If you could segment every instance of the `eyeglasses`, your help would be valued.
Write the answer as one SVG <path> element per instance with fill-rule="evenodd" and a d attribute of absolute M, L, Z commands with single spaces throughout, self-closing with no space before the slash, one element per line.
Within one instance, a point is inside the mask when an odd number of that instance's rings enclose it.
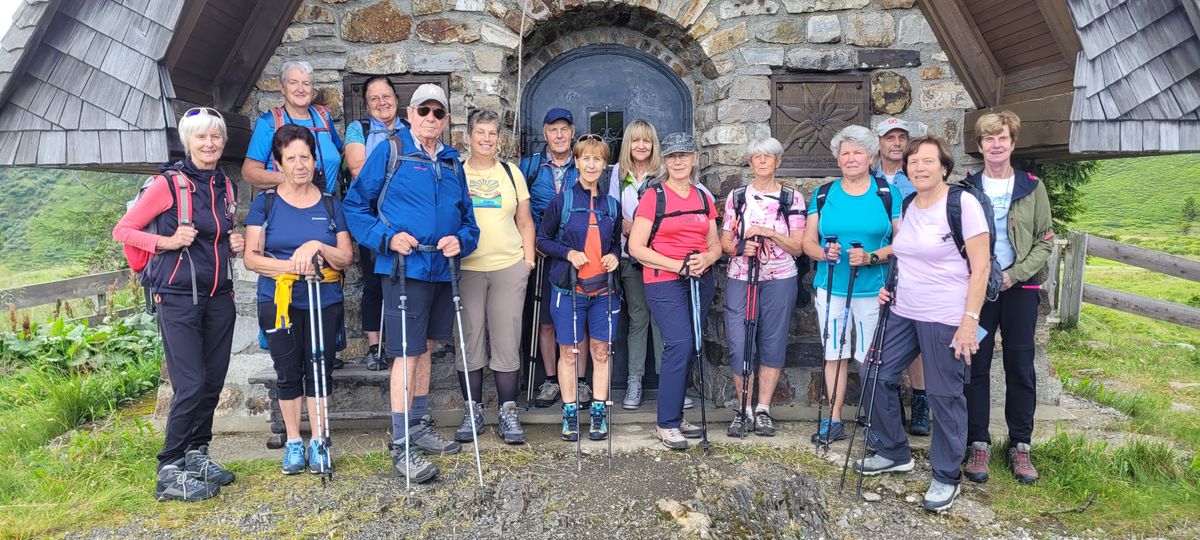
<path fill-rule="evenodd" d="M 223 116 L 219 112 L 212 108 L 206 107 L 195 107 L 186 111 L 182 116 L 185 118 L 202 114 L 218 117 L 223 121 Z"/>
<path fill-rule="evenodd" d="M 594 140 L 600 142 L 604 142 L 604 139 L 600 135 L 592 133 L 588 133 L 580 136 L 577 140 L 577 142 L 581 142 L 587 140 Z"/>
<path fill-rule="evenodd" d="M 440 120 L 444 119 L 447 115 L 447 110 L 440 108 L 433 108 L 426 106 L 420 106 L 416 108 L 417 114 L 421 117 L 428 116 L 432 112 L 435 119 Z"/>
<path fill-rule="evenodd" d="M 395 100 L 395 94 L 389 94 L 385 95 L 368 97 L 367 102 L 372 105 L 378 104 L 384 102 L 391 102 Z"/>

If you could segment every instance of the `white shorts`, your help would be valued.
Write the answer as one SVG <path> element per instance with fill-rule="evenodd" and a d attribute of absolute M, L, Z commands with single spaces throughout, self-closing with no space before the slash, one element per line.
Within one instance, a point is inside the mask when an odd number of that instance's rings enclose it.
<path fill-rule="evenodd" d="M 825 357 L 827 361 L 851 357 L 851 347 L 853 347 L 853 357 L 861 363 L 865 359 L 878 322 L 879 306 L 877 296 L 854 298 L 850 301 L 849 327 L 845 334 L 845 345 L 841 342 L 843 330 L 846 326 L 845 297 L 833 295 L 830 299 L 829 313 L 828 340 L 824 343 Z M 826 294 L 824 289 L 816 288 L 814 301 L 818 319 L 818 331 L 822 333 L 825 328 L 826 308 Z"/>

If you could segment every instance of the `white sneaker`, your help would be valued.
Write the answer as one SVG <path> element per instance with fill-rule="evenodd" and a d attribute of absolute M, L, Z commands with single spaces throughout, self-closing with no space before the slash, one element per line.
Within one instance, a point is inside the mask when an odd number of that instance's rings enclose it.
<path fill-rule="evenodd" d="M 954 501 L 961 491 L 961 484 L 950 485 L 942 483 L 933 479 L 924 497 L 923 507 L 926 510 L 934 512 L 941 512 L 950 508 Z"/>
<path fill-rule="evenodd" d="M 872 476 L 880 474 L 884 472 L 908 472 L 912 471 L 914 467 L 914 463 L 911 457 L 908 461 L 901 463 L 875 454 L 868 457 L 864 460 L 856 460 L 853 466 L 855 470 L 867 476 Z"/>
<path fill-rule="evenodd" d="M 684 409 L 692 409 L 695 405 L 693 400 L 689 397 L 685 395 L 683 406 Z"/>

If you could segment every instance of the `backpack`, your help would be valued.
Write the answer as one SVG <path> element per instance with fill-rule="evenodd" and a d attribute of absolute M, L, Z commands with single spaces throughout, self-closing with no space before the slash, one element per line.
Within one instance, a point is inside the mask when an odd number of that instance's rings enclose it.
<path fill-rule="evenodd" d="M 605 215 L 614 221 L 614 226 L 619 226 L 620 214 L 615 200 L 606 193 L 601 192 L 607 203 L 607 211 L 598 210 L 594 210 L 590 208 L 576 207 L 573 200 L 573 189 L 568 189 L 563 192 L 564 199 L 563 212 L 559 219 L 559 225 L 555 237 L 556 241 L 561 242 L 565 233 L 566 227 L 571 215 L 575 213 L 596 214 L 598 218 Z"/>
<path fill-rule="evenodd" d="M 881 199 L 889 224 L 892 220 L 891 215 L 893 202 L 891 188 L 885 179 L 879 176 L 871 175 L 876 187 L 876 195 Z M 816 199 L 816 210 L 819 214 L 824 207 L 829 192 L 835 180 L 822 185 L 818 189 Z"/>
<path fill-rule="evenodd" d="M 655 192 L 655 215 L 647 241 L 647 246 L 652 246 L 652 242 L 663 222 L 666 218 L 692 214 L 700 214 L 706 216 L 711 212 L 709 197 L 698 187 L 692 186 L 699 194 L 702 201 L 702 209 L 686 210 L 666 213 L 666 200 L 665 189 L 661 181 L 655 181 L 652 186 L 648 181 L 641 191 L 644 192 L 648 185 Z M 641 197 L 641 193 L 639 193 L 639 200 Z"/>
<path fill-rule="evenodd" d="M 951 231 L 951 235 L 958 251 L 966 263 L 970 273 L 970 268 L 962 227 L 962 209 L 961 198 L 966 194 L 973 196 L 981 205 L 988 225 L 989 239 L 990 269 L 985 296 L 987 301 L 995 301 L 999 295 L 1003 280 L 1002 271 L 995 255 L 995 245 L 996 237 L 995 233 L 994 212 L 990 199 L 977 187 L 968 183 L 961 184 L 950 184 L 946 207 L 948 224 Z M 905 212 L 917 194 L 912 193 L 902 201 L 902 212 Z"/>
<path fill-rule="evenodd" d="M 440 182 L 442 174 L 441 163 L 449 162 L 453 168 L 456 178 L 462 175 L 461 161 L 457 159 L 431 160 L 420 157 L 402 155 L 400 151 L 403 147 L 403 143 L 394 133 L 388 137 L 389 152 L 384 183 L 376 201 L 377 214 L 381 222 L 390 229 L 390 223 L 382 211 L 382 202 L 393 178 L 397 172 L 402 162 L 414 162 L 429 165 L 434 172 L 436 179 Z M 506 163 L 505 169 L 510 175 L 510 181 L 512 178 Z"/>
<path fill-rule="evenodd" d="M 785 224 L 790 226 L 786 217 L 792 214 L 792 208 L 795 196 L 795 188 L 781 186 L 778 210 L 778 218 L 782 218 Z M 746 190 L 744 186 L 736 189 L 731 193 L 734 201 L 734 207 L 739 225 L 739 237 L 744 237 L 745 222 L 743 218 L 746 202 Z M 804 277 L 807 273 L 811 264 L 807 255 L 803 253 L 793 258 L 797 271 L 797 283 L 803 282 Z M 806 306 L 810 300 L 808 291 L 803 287 L 798 287 L 796 306 L 801 307 Z"/>
<path fill-rule="evenodd" d="M 332 140 L 336 146 L 341 146 L 341 141 L 330 121 L 330 111 L 324 105 L 312 104 L 309 108 L 311 118 L 319 119 L 320 127 L 302 126 L 313 133 L 318 162 L 315 168 L 314 183 L 324 192 L 328 191 L 328 179 L 324 179 L 324 170 L 321 165 L 322 152 L 318 135 L 322 132 L 329 132 Z M 349 176 L 339 173 L 339 177 L 335 180 L 333 185 L 334 193 L 341 199 L 349 188 Z M 289 123 L 285 117 L 285 110 L 281 107 L 273 107 L 271 111 L 276 131 L 285 124 Z M 269 163 L 273 165 L 273 152 L 269 157 Z M 327 184 L 321 185 L 317 180 L 324 180 Z M 364 131 L 364 138 L 368 132 Z"/>

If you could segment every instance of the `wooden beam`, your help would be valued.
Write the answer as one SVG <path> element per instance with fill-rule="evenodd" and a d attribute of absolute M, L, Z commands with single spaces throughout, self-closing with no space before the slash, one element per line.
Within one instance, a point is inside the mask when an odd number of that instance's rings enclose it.
<path fill-rule="evenodd" d="M 174 30 L 167 54 L 165 66 L 172 73 L 175 67 L 183 53 L 202 12 L 207 4 L 207 0 L 187 0 L 177 25 Z"/>
<path fill-rule="evenodd" d="M 109 272 L 37 284 L 23 287 L 0 290 L 0 304 L 9 304 L 18 309 L 43 305 L 62 300 L 71 300 L 93 296 L 106 292 L 111 288 L 121 288 L 129 281 L 131 273 L 128 269 Z"/>
<path fill-rule="evenodd" d="M 976 104 L 985 107 L 1001 103 L 1004 74 L 982 35 L 974 19 L 963 0 L 918 0 L 917 4 L 947 55 L 955 71 Z"/>
<path fill-rule="evenodd" d="M 258 0 L 232 51 L 214 80 L 214 103 L 221 109 L 236 110 L 247 99 L 262 71 L 282 39 L 283 35 L 303 0 Z"/>
<path fill-rule="evenodd" d="M 1036 0 L 1040 11 L 1043 16 L 1065 62 L 1074 68 L 1078 53 L 1081 49 L 1081 45 L 1072 16 L 1069 11 L 1067 4 L 1064 0 Z"/>
<path fill-rule="evenodd" d="M 1190 259 L 1127 244 L 1100 237 L 1089 235 L 1088 242 L 1088 255 L 1120 262 L 1153 271 L 1193 281 L 1200 282 L 1200 261 Z"/>
<path fill-rule="evenodd" d="M 1077 325 L 1080 313 L 1083 294 L 1088 235 L 1072 230 L 1068 235 L 1068 243 L 1064 258 L 1065 265 L 1063 269 L 1059 308 L 1062 325 L 1069 328 Z"/>
<path fill-rule="evenodd" d="M 240 167 L 245 156 L 253 128 L 253 121 L 239 113 L 218 108 L 218 112 L 224 117 L 228 136 L 220 162 L 224 163 L 235 164 Z M 183 148 L 178 138 L 178 131 L 174 128 L 167 128 L 167 139 L 168 151 L 172 160 L 183 158 Z M 174 118 L 178 118 L 189 109 L 196 106 L 201 106 L 181 99 L 171 100 Z"/>
<path fill-rule="evenodd" d="M 963 132 L 964 148 L 970 154 L 978 156 L 978 148 L 974 141 L 976 137 L 975 123 L 983 114 L 1008 110 L 1018 115 L 1021 119 L 1021 130 L 1013 153 L 1018 157 L 1032 157 L 1036 155 L 1045 155 L 1047 149 L 1053 149 L 1053 154 L 1067 154 L 1071 128 L 1070 113 L 1073 95 L 1070 91 L 1057 95 L 1014 103 L 1008 103 L 969 112 L 965 115 Z"/>
<path fill-rule="evenodd" d="M 1134 314 L 1193 328 L 1200 329 L 1200 310 L 1189 306 L 1140 296 L 1133 294 L 1089 284 L 1084 284 L 1082 298 L 1084 302 L 1128 313 Z"/>

